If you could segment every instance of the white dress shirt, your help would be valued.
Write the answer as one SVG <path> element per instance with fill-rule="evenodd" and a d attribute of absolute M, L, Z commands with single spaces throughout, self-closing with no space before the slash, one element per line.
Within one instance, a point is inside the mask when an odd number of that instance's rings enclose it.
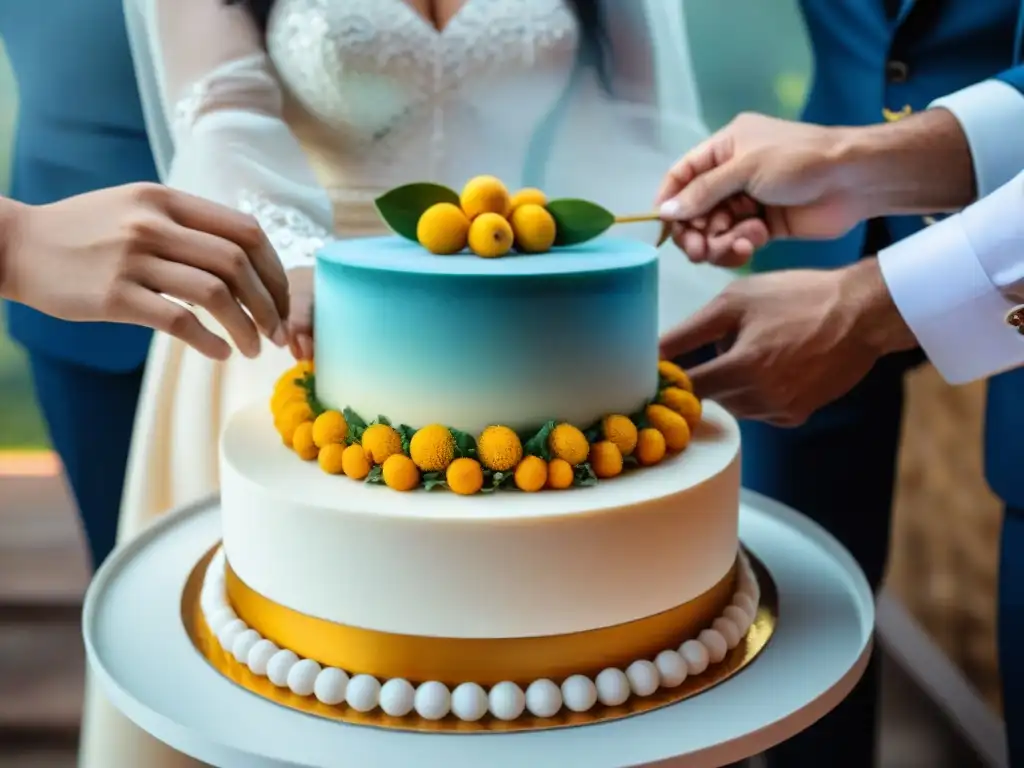
<path fill-rule="evenodd" d="M 1019 136 L 1024 120 L 1024 95 L 1008 84 L 992 79 L 933 102 L 932 107 L 946 108 L 957 117 L 967 137 L 973 157 L 979 200 L 973 205 L 879 252 L 879 266 L 896 306 L 940 375 L 952 384 L 966 383 L 1024 365 L 1024 336 L 1009 321 L 1012 312 L 1024 305 L 1024 172 L 1024 143 Z"/>

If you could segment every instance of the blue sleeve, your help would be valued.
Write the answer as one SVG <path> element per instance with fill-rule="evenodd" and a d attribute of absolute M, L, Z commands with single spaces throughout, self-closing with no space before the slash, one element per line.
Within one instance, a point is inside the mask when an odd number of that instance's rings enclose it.
<path fill-rule="evenodd" d="M 1011 68 L 991 79 L 976 84 L 936 100 L 929 107 L 946 109 L 954 114 L 962 126 L 972 153 L 978 197 L 986 196 L 1008 182 L 1024 169 L 1024 65 Z"/>

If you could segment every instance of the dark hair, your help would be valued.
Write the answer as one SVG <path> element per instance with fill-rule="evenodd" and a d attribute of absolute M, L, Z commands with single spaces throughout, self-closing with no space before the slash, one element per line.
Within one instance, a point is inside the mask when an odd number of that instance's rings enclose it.
<path fill-rule="evenodd" d="M 584 52 L 591 63 L 598 68 L 599 72 L 604 75 L 603 55 L 605 50 L 604 39 L 605 32 L 599 6 L 599 0 L 566 0 L 573 10 L 580 27 L 584 48 Z M 276 0 L 223 0 L 228 5 L 242 5 L 247 8 L 255 20 L 261 32 L 265 34 Z"/>

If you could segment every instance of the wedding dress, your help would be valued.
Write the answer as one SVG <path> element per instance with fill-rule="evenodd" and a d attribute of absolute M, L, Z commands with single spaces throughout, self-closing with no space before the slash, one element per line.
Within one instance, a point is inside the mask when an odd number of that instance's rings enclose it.
<path fill-rule="evenodd" d="M 552 195 L 588 197 L 622 214 L 646 211 L 668 165 L 704 135 L 680 3 L 661 0 L 603 0 L 604 67 L 587 58 L 575 16 L 563 0 L 468 0 L 441 31 L 403 0 L 278 0 L 264 39 L 245 9 L 217 0 L 125 0 L 126 18 L 151 140 L 162 178 L 172 186 L 252 213 L 264 228 L 287 269 L 313 265 L 314 252 L 330 238 L 384 233 L 372 203 L 375 196 L 400 183 L 429 180 L 459 188 L 471 175 L 494 173 L 511 186 L 540 186 Z M 121 512 L 119 539 L 128 540 L 162 512 L 206 497 L 218 490 L 218 438 L 226 418 L 240 406 L 269 397 L 273 382 L 291 362 L 288 352 L 266 343 L 259 359 L 248 360 L 236 352 L 226 364 L 210 361 L 169 336 L 156 334 L 145 375 Z M 87 705 L 81 764 L 87 768 L 191 764 L 136 731 L 92 689 Z M 723 279 L 676 259 L 663 258 L 662 322 L 677 320 L 716 293 Z M 657 226 L 628 234 L 655 239 Z"/>

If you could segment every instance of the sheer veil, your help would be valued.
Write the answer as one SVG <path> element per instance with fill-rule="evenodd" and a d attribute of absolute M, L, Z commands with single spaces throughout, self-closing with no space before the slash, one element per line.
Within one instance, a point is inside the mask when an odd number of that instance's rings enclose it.
<path fill-rule="evenodd" d="M 656 188 L 672 161 L 707 135 L 688 37 L 684 0 L 600 0 L 605 36 L 601 66 L 581 59 L 561 100 L 526 142 L 513 133 L 517 126 L 491 124 L 463 126 L 466 135 L 488 136 L 475 150 L 460 148 L 461 157 L 432 180 L 455 184 L 467 171 L 495 173 L 512 185 L 541 186 L 552 196 L 586 197 L 621 215 L 649 211 Z M 252 28 L 232 31 L 242 42 L 225 46 L 231 55 L 209 56 L 211 27 L 201 16 L 232 16 L 232 29 L 243 26 L 244 12 L 215 0 L 124 0 L 125 15 L 148 132 L 159 172 L 166 183 L 232 206 L 240 206 L 239 191 L 256 189 L 271 198 L 277 210 L 290 212 L 279 220 L 300 223 L 308 246 L 310 233 L 331 236 L 330 200 L 319 186 L 283 116 L 283 98 L 268 58 Z M 707 301 L 732 277 L 725 270 L 692 266 L 669 245 L 662 251 L 662 326 L 672 324 Z M 655 241 L 660 225 L 623 225 L 617 235 Z M 271 234 L 287 268 L 300 259 L 288 253 L 290 240 Z M 501 81 L 502 98 L 530 99 L 530 93 L 508 94 L 517 84 Z M 487 115 L 484 105 L 467 103 L 466 114 Z M 221 22 L 220 40 L 229 23 Z M 180 140 L 187 129 L 189 142 Z"/>

